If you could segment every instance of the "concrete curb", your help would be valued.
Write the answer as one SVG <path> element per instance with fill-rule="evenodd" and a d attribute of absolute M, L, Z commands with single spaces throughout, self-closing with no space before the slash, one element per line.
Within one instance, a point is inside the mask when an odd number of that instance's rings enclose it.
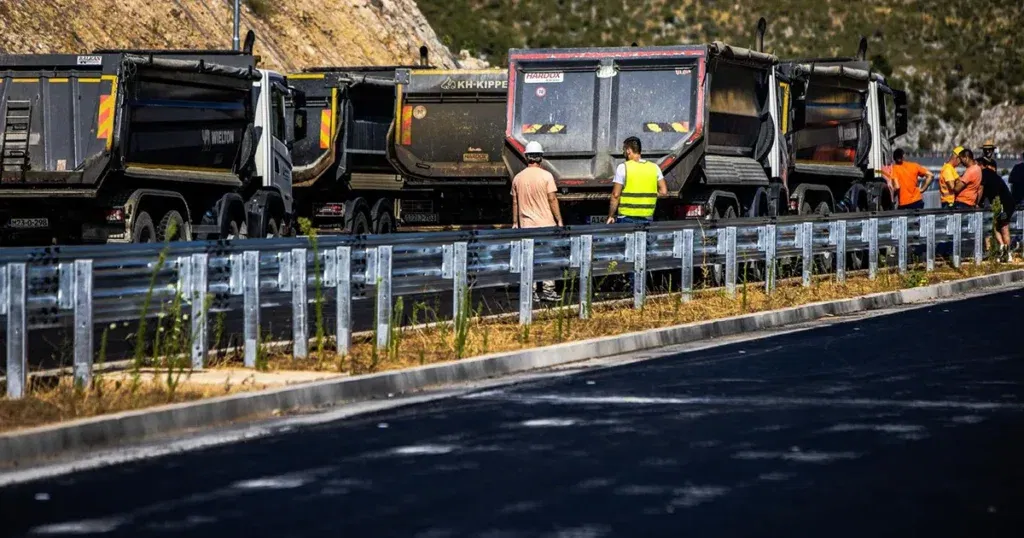
<path fill-rule="evenodd" d="M 595 358 L 604 357 L 813 321 L 830 316 L 844 315 L 951 297 L 972 291 L 1024 281 L 1024 269 L 922 287 L 715 320 L 481 357 L 403 370 L 319 382 L 109 415 L 0 434 L 0 467 L 18 466 L 71 453 L 132 443 L 176 432 L 219 425 L 270 412 L 314 408 L 344 402 L 379 398 L 422 390 L 434 386 L 473 381 Z"/>

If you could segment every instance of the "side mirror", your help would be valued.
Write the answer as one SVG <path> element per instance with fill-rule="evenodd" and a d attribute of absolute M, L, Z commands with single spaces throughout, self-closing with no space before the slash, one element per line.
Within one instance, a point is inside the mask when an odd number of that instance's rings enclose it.
<path fill-rule="evenodd" d="M 300 140 L 305 139 L 308 135 L 307 111 L 303 109 L 294 109 L 293 128 L 293 140 Z"/>
<path fill-rule="evenodd" d="M 895 112 L 895 135 L 898 137 L 908 133 L 909 112 L 907 95 L 905 91 L 894 90 Z"/>

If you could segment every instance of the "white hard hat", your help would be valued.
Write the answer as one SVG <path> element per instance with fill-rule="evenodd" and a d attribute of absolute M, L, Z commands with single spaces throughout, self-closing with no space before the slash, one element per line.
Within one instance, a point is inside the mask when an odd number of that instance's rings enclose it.
<path fill-rule="evenodd" d="M 525 152 L 527 154 L 534 154 L 541 155 L 544 153 L 543 148 L 540 143 L 535 141 L 531 141 L 526 145 Z"/>

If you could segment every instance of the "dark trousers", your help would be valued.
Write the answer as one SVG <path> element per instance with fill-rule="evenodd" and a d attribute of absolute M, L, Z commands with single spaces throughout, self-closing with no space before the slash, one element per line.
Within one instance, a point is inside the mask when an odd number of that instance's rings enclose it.
<path fill-rule="evenodd" d="M 923 200 L 921 200 L 908 204 L 899 206 L 898 209 L 924 209 L 924 204 Z"/>

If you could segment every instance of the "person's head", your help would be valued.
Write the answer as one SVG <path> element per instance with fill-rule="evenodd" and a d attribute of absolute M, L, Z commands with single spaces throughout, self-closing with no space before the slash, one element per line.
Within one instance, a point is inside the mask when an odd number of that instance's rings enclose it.
<path fill-rule="evenodd" d="M 539 166 L 543 159 L 543 146 L 538 142 L 532 141 L 527 144 L 525 149 L 525 153 L 527 164 L 531 166 Z"/>
<path fill-rule="evenodd" d="M 983 155 L 990 156 L 994 154 L 996 146 L 991 138 L 985 141 L 982 147 Z"/>
<path fill-rule="evenodd" d="M 964 166 L 969 167 L 976 164 L 972 150 L 968 149 L 964 149 L 960 154 L 960 158 L 961 162 Z"/>
<path fill-rule="evenodd" d="M 965 149 L 961 146 L 958 146 L 953 149 L 952 154 L 947 163 L 955 166 L 960 163 L 960 154 Z"/>
<path fill-rule="evenodd" d="M 635 158 L 639 158 L 641 154 L 642 146 L 640 139 L 636 137 L 628 137 L 623 143 L 623 152 L 627 160 Z"/>
<path fill-rule="evenodd" d="M 902 148 L 898 148 L 893 151 L 893 159 L 896 164 L 902 164 L 904 160 L 905 153 Z"/>

